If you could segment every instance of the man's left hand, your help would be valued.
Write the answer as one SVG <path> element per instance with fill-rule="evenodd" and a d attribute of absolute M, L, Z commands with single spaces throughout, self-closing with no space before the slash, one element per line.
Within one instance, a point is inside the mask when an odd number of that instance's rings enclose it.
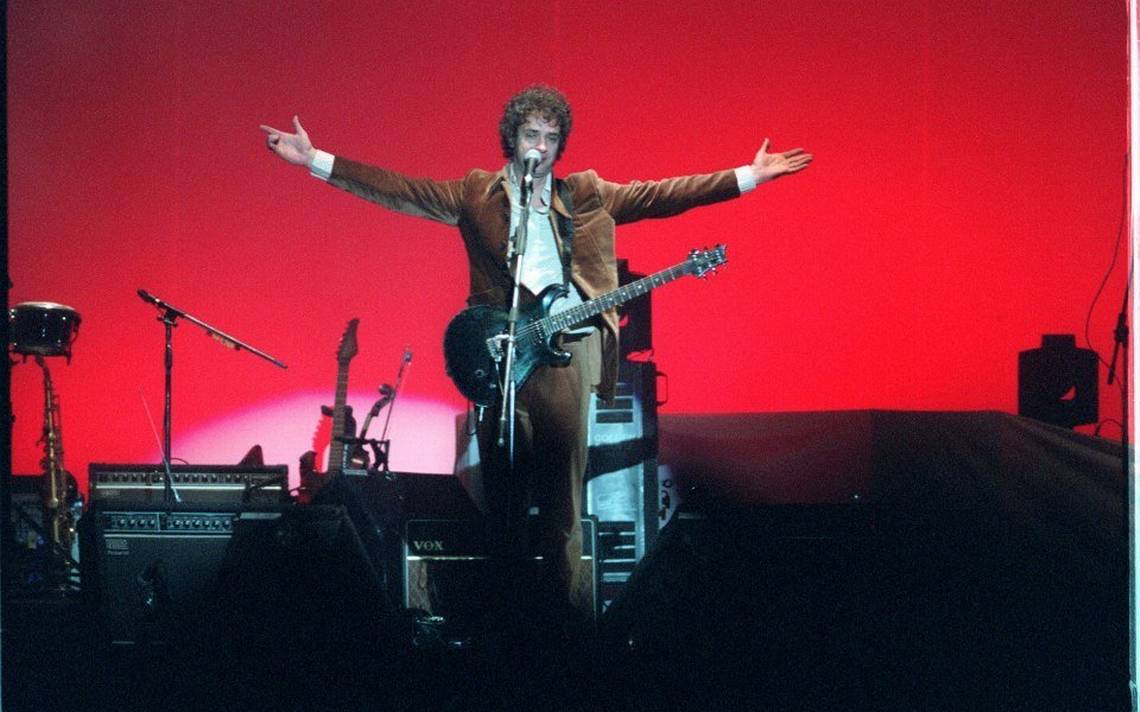
<path fill-rule="evenodd" d="M 811 163 L 813 156 L 807 153 L 801 148 L 796 148 L 780 153 L 768 153 L 769 139 L 765 138 L 762 145 L 750 167 L 756 180 L 757 185 L 791 173 L 795 173 L 805 168 Z"/>

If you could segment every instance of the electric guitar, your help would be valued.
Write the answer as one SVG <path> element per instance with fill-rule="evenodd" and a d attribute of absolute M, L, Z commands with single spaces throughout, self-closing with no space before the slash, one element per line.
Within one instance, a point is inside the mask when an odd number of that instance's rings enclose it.
<path fill-rule="evenodd" d="M 565 286 L 556 284 L 545 289 L 533 303 L 520 308 L 515 340 L 515 355 L 512 378 L 517 392 L 537 367 L 544 365 L 566 365 L 572 355 L 555 347 L 555 339 L 563 330 L 583 324 L 594 316 L 686 275 L 702 277 L 726 262 L 724 244 L 712 249 L 693 250 L 685 261 L 568 309 L 557 311 L 557 302 L 569 293 Z M 463 310 L 451 320 L 445 333 L 444 352 L 447 373 L 463 395 L 474 404 L 490 407 L 501 394 L 500 364 L 505 359 L 508 324 L 508 312 L 486 305 L 477 305 Z"/>
<path fill-rule="evenodd" d="M 338 347 L 337 358 L 338 367 L 334 405 L 332 411 L 333 421 L 327 472 L 321 473 L 317 470 L 316 451 L 308 451 L 301 457 L 300 468 L 302 488 L 312 495 L 332 476 L 342 471 L 345 465 L 345 443 L 341 437 L 352 434 L 344 432 L 350 409 L 346 404 L 348 385 L 348 371 L 350 362 L 358 351 L 356 335 L 359 319 L 354 319 L 349 321 Z M 322 405 L 322 412 L 326 412 L 326 407 Z"/>

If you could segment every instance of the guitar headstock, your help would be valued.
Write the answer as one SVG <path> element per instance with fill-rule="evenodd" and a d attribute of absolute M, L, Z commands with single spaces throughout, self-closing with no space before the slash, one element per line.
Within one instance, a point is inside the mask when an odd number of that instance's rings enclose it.
<path fill-rule="evenodd" d="M 717 267 L 726 263 L 726 246 L 723 244 L 718 244 L 715 248 L 700 250 L 695 249 L 691 251 L 687 260 L 694 276 L 700 278 L 705 276 L 710 271 L 715 273 Z"/>
<path fill-rule="evenodd" d="M 342 337 L 338 348 L 337 357 L 338 365 L 345 366 L 358 352 L 357 336 L 356 336 L 359 319 L 355 318 L 348 322 L 346 329 Z"/>

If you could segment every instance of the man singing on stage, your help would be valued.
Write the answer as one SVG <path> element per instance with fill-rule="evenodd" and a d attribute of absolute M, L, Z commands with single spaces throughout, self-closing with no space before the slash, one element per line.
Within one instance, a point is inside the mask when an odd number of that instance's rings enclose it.
<path fill-rule="evenodd" d="M 293 134 L 262 125 L 268 148 L 287 162 L 307 168 L 315 177 L 387 208 L 457 226 L 465 246 L 469 267 L 469 303 L 509 309 L 515 283 L 507 248 L 525 213 L 527 242 L 521 278 L 523 303 L 552 285 L 565 285 L 569 293 L 556 310 L 572 306 L 618 288 L 614 240 L 615 224 L 675 215 L 694 207 L 735 198 L 761 184 L 808 167 L 813 157 L 799 148 L 770 154 L 766 138 L 750 165 L 708 174 L 624 184 L 608 182 L 591 170 L 556 178 L 553 167 L 565 150 L 572 126 L 571 108 L 563 95 L 553 88 L 535 84 L 508 100 L 498 129 L 506 165 L 497 171 L 471 170 L 465 177 L 448 181 L 414 178 L 316 150 L 297 117 L 293 117 Z M 572 357 L 567 366 L 539 366 L 518 391 L 515 406 L 514 463 L 509 462 L 507 447 L 500 447 L 497 409 L 480 420 L 478 427 L 484 481 L 495 530 L 514 542 L 522 538 L 528 511 L 537 507 L 537 541 L 531 543 L 545 562 L 538 583 L 543 610 L 553 616 L 590 613 L 593 598 L 581 566 L 581 503 L 587 452 L 587 414 L 593 392 L 608 401 L 613 395 L 619 359 L 617 314 L 610 309 L 588 324 L 566 331 L 557 341 Z M 519 203 L 528 168 L 531 186 L 528 212 Z"/>

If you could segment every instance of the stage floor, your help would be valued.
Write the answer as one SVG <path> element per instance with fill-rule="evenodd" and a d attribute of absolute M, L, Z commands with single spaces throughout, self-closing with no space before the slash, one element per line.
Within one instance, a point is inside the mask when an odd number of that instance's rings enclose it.
<path fill-rule="evenodd" d="M 662 423 L 661 458 L 689 488 L 686 502 L 660 533 L 596 628 L 564 628 L 544 612 L 505 607 L 494 616 L 448 628 L 438 638 L 406 612 L 375 607 L 344 559 L 268 559 L 254 547 L 236 570 L 240 584 L 173 630 L 165 646 L 110 647 L 97 627 L 95 613 L 80 597 L 5 595 L 3 613 L 3 710 L 203 709 L 342 710 L 833 710 L 933 711 L 964 710 L 1128 710 L 1128 566 L 1119 447 L 1000 413 L 905 413 L 863 412 L 698 417 Z"/>

